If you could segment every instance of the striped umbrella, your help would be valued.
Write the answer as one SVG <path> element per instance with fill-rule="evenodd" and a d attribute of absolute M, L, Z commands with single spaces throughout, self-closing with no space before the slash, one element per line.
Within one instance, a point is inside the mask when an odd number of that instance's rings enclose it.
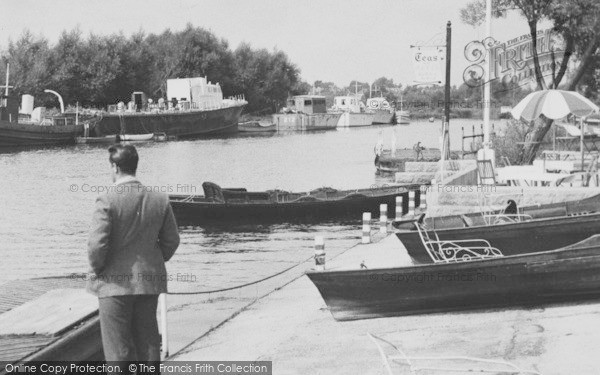
<path fill-rule="evenodd" d="M 535 92 L 530 94 L 514 107 L 511 112 L 514 118 L 524 120 L 528 122 L 535 120 L 541 115 L 554 120 L 560 119 L 570 114 L 574 115 L 580 118 L 580 144 L 581 162 L 582 170 L 584 167 L 584 118 L 599 111 L 599 107 L 588 99 L 576 92 L 559 90 L 545 90 Z"/>
<path fill-rule="evenodd" d="M 541 115 L 554 120 L 562 118 L 570 114 L 580 117 L 584 117 L 599 111 L 599 107 L 579 93 L 571 91 L 555 90 L 544 90 L 531 93 L 513 108 L 511 112 L 514 118 L 518 119 L 522 119 L 528 122 L 535 120 Z"/>

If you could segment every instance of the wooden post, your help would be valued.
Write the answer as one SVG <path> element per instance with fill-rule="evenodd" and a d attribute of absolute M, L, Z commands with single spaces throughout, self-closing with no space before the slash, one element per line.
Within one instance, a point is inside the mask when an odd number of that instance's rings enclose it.
<path fill-rule="evenodd" d="M 385 234 L 387 233 L 387 204 L 380 204 L 380 233 Z"/>
<path fill-rule="evenodd" d="M 403 196 L 396 196 L 395 201 L 395 219 L 397 220 L 401 218 L 403 214 Z"/>
<path fill-rule="evenodd" d="M 371 241 L 370 233 L 371 231 L 370 220 L 371 222 L 371 213 L 369 212 L 364 212 L 363 215 L 362 237 L 362 244 L 369 244 Z"/>
<path fill-rule="evenodd" d="M 324 240 L 322 236 L 317 236 L 316 235 L 314 244 L 315 254 L 314 259 L 315 257 L 315 270 L 321 271 L 325 270 L 325 262 L 326 262 L 324 246 Z"/>

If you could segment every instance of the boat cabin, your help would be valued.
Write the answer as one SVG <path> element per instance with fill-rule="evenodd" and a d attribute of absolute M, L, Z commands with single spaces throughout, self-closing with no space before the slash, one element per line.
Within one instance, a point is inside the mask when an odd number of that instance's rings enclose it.
<path fill-rule="evenodd" d="M 203 109 L 210 109 L 221 108 L 223 101 L 223 94 L 219 83 L 214 84 L 208 81 L 206 77 L 195 77 L 193 78 L 180 78 L 167 80 L 167 96 L 168 100 L 175 103 L 179 102 L 182 108 Z"/>
<path fill-rule="evenodd" d="M 326 100 L 324 96 L 310 95 L 299 95 L 289 99 L 287 104 L 288 108 L 293 109 L 298 112 L 309 114 L 323 113 L 327 113 L 326 104 Z"/>
<path fill-rule="evenodd" d="M 17 123 L 18 121 L 19 108 L 19 104 L 17 99 L 6 95 L 0 95 L 0 120 L 5 121 Z"/>
<path fill-rule="evenodd" d="M 351 95 L 349 96 L 336 96 L 334 99 L 334 103 L 332 109 L 335 110 L 348 111 L 354 113 L 359 113 L 364 109 L 364 105 L 360 99 L 361 95 Z"/>

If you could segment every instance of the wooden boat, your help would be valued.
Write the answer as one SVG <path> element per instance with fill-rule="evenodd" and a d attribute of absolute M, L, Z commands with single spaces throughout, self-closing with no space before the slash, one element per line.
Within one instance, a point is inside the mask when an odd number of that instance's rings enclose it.
<path fill-rule="evenodd" d="M 322 188 L 306 193 L 296 193 L 278 190 L 274 190 L 262 192 L 249 192 L 244 189 L 223 189 L 214 183 L 206 182 L 203 185 L 205 196 L 170 195 L 170 199 L 172 207 L 178 223 L 184 225 L 193 225 L 209 223 L 268 223 L 291 222 L 316 222 L 347 219 L 355 221 L 361 219 L 363 212 L 371 212 L 373 217 L 379 217 L 380 204 L 387 204 L 389 217 L 393 217 L 395 210 L 395 198 L 402 195 L 407 202 L 408 189 L 418 190 L 418 186 L 396 186 L 377 188 L 340 191 L 332 188 Z"/>
<path fill-rule="evenodd" d="M 136 142 L 140 142 L 153 140 L 154 138 L 154 133 L 150 133 L 146 134 L 122 134 L 118 135 L 118 137 L 119 141 Z"/>
<path fill-rule="evenodd" d="M 492 247 L 498 248 L 505 256 L 522 254 L 524 252 L 536 252 L 545 251 L 562 247 L 581 241 L 600 232 L 600 213 L 583 215 L 555 217 L 518 222 L 510 222 L 493 225 L 482 225 L 458 228 L 436 229 L 435 232 L 440 240 L 449 240 L 458 241 L 476 239 L 486 239 Z M 427 252 L 417 231 L 399 231 L 395 234 L 402 243 L 413 260 L 418 263 L 433 263 Z M 434 238 L 434 230 L 428 229 L 429 236 Z"/>
<path fill-rule="evenodd" d="M 375 165 L 379 173 L 390 173 L 403 172 L 405 169 L 405 163 L 408 162 L 416 161 L 416 153 L 414 149 L 408 149 L 396 149 L 394 155 L 392 155 L 391 150 L 383 150 L 381 155 L 375 157 Z M 441 155 L 441 151 L 438 149 L 423 149 L 419 157 L 419 161 L 434 162 L 440 161 Z"/>
<path fill-rule="evenodd" d="M 110 135 L 112 136 L 96 137 L 76 137 L 75 139 L 75 143 L 80 144 L 113 144 L 118 142 L 118 139 L 116 135 Z"/>
<path fill-rule="evenodd" d="M 277 128 L 275 124 L 271 123 L 264 124 L 259 121 L 248 121 L 246 122 L 238 123 L 238 132 L 255 133 L 276 132 Z"/>
<path fill-rule="evenodd" d="M 507 208 L 500 210 L 491 210 L 487 213 L 469 213 L 461 215 L 451 215 L 436 217 L 425 217 L 425 224 L 428 228 L 435 229 L 460 228 L 465 226 L 465 217 L 471 224 L 471 226 L 479 226 L 487 224 L 496 217 L 501 218 L 502 214 L 506 213 L 510 215 L 516 214 L 534 219 L 576 215 L 588 213 L 600 212 L 600 194 L 582 199 L 570 201 L 547 204 L 525 206 L 519 207 L 511 200 L 507 200 Z M 412 225 L 401 227 L 404 229 L 413 229 Z M 399 223 L 394 222 L 393 225 L 401 230 Z"/>
<path fill-rule="evenodd" d="M 600 236 L 597 235 L 575 245 L 557 250 L 470 261 L 382 269 L 314 271 L 307 272 L 308 276 L 318 289 L 336 320 L 350 320 L 488 308 L 503 308 L 515 306 L 531 307 L 553 303 L 600 299 Z M 529 252 L 524 246 L 521 252 Z"/>

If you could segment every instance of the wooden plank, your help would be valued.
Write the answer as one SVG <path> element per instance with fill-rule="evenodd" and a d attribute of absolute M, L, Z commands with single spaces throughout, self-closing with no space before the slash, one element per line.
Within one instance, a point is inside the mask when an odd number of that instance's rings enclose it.
<path fill-rule="evenodd" d="M 0 315 L 0 335 L 56 335 L 85 319 L 96 312 L 98 308 L 98 299 L 82 289 L 56 289 L 48 292 L 11 310 Z"/>

